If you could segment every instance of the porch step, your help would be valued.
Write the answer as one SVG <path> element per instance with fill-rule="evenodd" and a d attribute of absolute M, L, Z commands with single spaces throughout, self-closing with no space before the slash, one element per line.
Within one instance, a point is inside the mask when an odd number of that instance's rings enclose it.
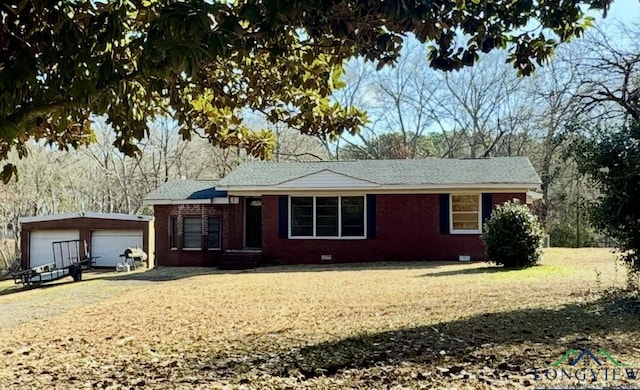
<path fill-rule="evenodd" d="M 226 251 L 218 263 L 217 268 L 223 270 L 235 270 L 256 268 L 260 263 L 262 255 L 261 251 L 250 250 L 252 251 Z"/>

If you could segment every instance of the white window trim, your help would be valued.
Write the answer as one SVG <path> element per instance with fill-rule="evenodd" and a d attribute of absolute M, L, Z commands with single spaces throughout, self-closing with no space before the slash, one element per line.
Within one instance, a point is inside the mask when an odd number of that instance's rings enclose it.
<path fill-rule="evenodd" d="M 218 215 L 210 215 L 206 217 L 207 219 L 207 250 L 212 251 L 219 251 L 221 250 L 222 242 L 222 216 Z M 209 219 L 211 218 L 218 218 L 219 222 L 219 227 L 218 238 L 219 246 L 217 247 L 208 247 L 209 236 L 208 238 L 208 236 L 210 232 L 209 227 Z"/>
<path fill-rule="evenodd" d="M 454 193 L 449 195 L 449 228 L 450 234 L 482 234 L 482 193 L 478 194 L 478 213 L 477 211 L 478 219 L 478 225 L 479 229 L 453 229 L 453 196 L 462 195 L 471 195 L 467 193 Z"/>
<path fill-rule="evenodd" d="M 297 195 L 288 197 L 288 239 L 298 240 L 297 239 L 307 240 L 311 239 L 324 240 L 362 240 L 367 238 L 367 199 L 366 195 L 358 194 L 353 195 L 349 194 L 344 197 L 363 197 L 363 228 L 364 234 L 361 236 L 342 236 L 342 210 L 341 203 L 342 195 Z M 338 197 L 338 236 L 316 236 L 316 198 L 333 198 Z M 292 222 L 293 216 L 291 202 L 292 197 L 310 197 L 313 199 L 312 208 L 312 228 L 314 235 L 310 236 L 292 236 Z"/>

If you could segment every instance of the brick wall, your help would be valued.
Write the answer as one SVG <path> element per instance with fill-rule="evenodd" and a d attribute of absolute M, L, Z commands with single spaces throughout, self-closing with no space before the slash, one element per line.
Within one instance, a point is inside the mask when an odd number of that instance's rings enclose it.
<path fill-rule="evenodd" d="M 483 259 L 484 248 L 479 235 L 440 234 L 439 194 L 413 194 L 409 195 L 376 195 L 376 233 L 374 239 L 349 240 L 279 239 L 279 195 L 263 196 L 263 257 L 283 264 L 306 263 L 318 263 L 329 262 L 321 260 L 321 255 L 332 255 L 332 262 L 419 260 L 457 260 L 460 254 L 470 255 L 474 260 Z M 521 193 L 493 194 L 491 202 L 495 205 L 517 197 L 524 204 L 527 194 Z"/>
<path fill-rule="evenodd" d="M 157 265 L 176 266 L 214 266 L 225 250 L 243 248 L 243 210 L 242 203 L 226 205 L 180 205 L 154 206 L 156 243 L 156 261 Z M 182 234 L 176 236 L 177 248 L 170 248 L 169 235 L 169 221 L 172 216 L 197 216 L 201 217 L 216 216 L 221 217 L 221 250 L 207 250 L 207 236 L 203 228 L 201 250 L 182 250 Z"/>

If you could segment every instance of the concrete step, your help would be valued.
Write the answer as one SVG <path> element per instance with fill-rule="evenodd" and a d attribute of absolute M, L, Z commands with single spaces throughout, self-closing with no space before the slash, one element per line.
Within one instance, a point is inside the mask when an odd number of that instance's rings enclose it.
<path fill-rule="evenodd" d="M 263 254 L 259 251 L 226 251 L 223 255 L 217 265 L 217 268 L 223 270 L 232 270 L 251 269 L 259 266 Z"/>

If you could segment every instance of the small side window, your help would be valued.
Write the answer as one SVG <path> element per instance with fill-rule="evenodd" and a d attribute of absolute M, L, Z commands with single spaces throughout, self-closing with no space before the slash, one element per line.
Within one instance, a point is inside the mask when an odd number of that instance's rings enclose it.
<path fill-rule="evenodd" d="M 177 249 L 178 231 L 177 227 L 178 229 L 177 217 L 175 216 L 171 216 L 169 222 L 169 238 L 170 248 L 173 249 Z"/>
<path fill-rule="evenodd" d="M 208 217 L 208 249 L 221 249 L 221 235 L 220 233 L 221 229 L 220 217 L 214 216 L 216 217 Z"/>
<path fill-rule="evenodd" d="M 460 195 L 455 195 L 451 194 L 451 233 L 456 234 L 477 234 L 481 233 L 480 206 L 480 194 Z"/>

